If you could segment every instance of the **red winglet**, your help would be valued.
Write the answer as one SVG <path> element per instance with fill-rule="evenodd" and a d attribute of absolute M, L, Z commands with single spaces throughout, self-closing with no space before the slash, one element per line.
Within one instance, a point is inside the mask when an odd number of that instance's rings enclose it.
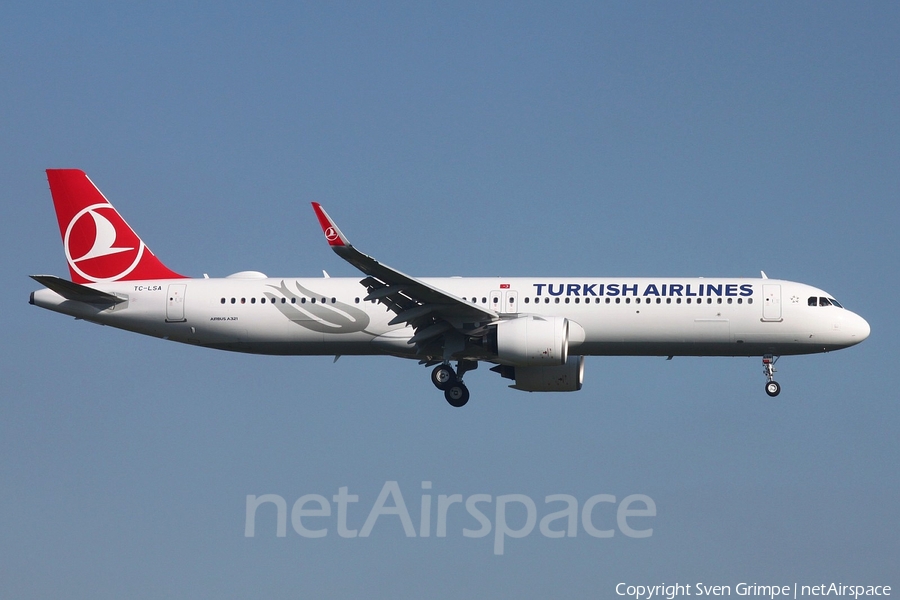
<path fill-rule="evenodd" d="M 135 232 L 124 220 L 83 171 L 72 169 L 47 169 L 47 175 L 72 280 L 79 284 L 125 280 L 172 279 L 185 277 L 168 269 L 149 249 Z"/>
<path fill-rule="evenodd" d="M 311 203 L 324 234 L 330 246 L 350 246 L 349 242 L 339 229 L 332 219 L 326 213 L 319 203 L 313 202 Z"/>

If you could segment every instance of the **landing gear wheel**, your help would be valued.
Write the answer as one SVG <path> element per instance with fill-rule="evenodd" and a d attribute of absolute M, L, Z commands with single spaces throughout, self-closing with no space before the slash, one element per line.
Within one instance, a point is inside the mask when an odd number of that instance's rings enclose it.
<path fill-rule="evenodd" d="M 774 374 L 776 370 L 774 366 L 779 357 L 769 354 L 762 356 L 763 372 L 766 378 L 765 390 L 768 396 L 773 397 L 777 396 L 780 392 L 781 388 L 780 384 L 774 381 Z"/>
<path fill-rule="evenodd" d="M 455 372 L 449 364 L 439 364 L 432 372 L 431 379 L 436 388 L 443 391 L 447 390 L 451 384 L 457 381 L 457 377 Z"/>
<path fill-rule="evenodd" d="M 445 398 L 450 405 L 457 408 L 464 406 L 468 402 L 470 395 L 466 386 L 461 382 L 455 381 L 447 387 L 444 393 Z"/>

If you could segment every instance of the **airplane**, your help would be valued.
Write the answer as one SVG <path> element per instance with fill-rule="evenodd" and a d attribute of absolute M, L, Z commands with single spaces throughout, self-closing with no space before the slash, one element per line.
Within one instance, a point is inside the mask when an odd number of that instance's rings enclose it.
<path fill-rule="evenodd" d="M 45 288 L 30 293 L 30 304 L 81 319 L 163 339 L 220 350 L 269 355 L 373 355 L 389 355 L 416 360 L 432 369 L 431 380 L 452 407 L 465 406 L 470 395 L 462 377 L 483 362 L 494 365 L 490 370 L 514 382 L 508 387 L 529 392 L 568 392 L 582 389 L 585 356 L 705 356 L 762 357 L 766 394 L 775 398 L 782 388 L 773 377 L 779 356 L 828 352 L 853 346 L 868 338 L 870 326 L 862 317 L 844 308 L 829 292 L 801 283 L 767 278 L 689 278 L 579 277 L 423 278 L 409 276 L 357 250 L 320 205 L 311 203 L 330 249 L 361 272 L 363 278 L 317 278 L 269 277 L 257 271 L 242 271 L 223 278 L 188 278 L 165 267 L 81 169 L 47 169 L 47 175 L 71 279 L 48 275 L 31 276 Z"/>

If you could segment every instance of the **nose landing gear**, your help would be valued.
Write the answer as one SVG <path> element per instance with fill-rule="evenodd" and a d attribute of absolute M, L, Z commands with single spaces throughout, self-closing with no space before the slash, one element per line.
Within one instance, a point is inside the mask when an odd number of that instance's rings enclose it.
<path fill-rule="evenodd" d="M 470 395 L 468 390 L 462 379 L 463 374 L 468 371 L 477 368 L 477 361 L 461 361 L 457 362 L 457 368 L 455 371 L 449 363 L 443 363 L 436 366 L 432 372 L 431 377 L 432 383 L 440 390 L 444 391 L 445 398 L 450 405 L 454 407 L 462 407 L 468 402 Z"/>
<path fill-rule="evenodd" d="M 765 390 L 768 396 L 773 397 L 778 396 L 781 390 L 781 386 L 774 379 L 774 374 L 776 371 L 774 365 L 780 357 L 771 355 L 766 355 L 762 357 L 763 367 L 763 372 L 766 378 Z"/>

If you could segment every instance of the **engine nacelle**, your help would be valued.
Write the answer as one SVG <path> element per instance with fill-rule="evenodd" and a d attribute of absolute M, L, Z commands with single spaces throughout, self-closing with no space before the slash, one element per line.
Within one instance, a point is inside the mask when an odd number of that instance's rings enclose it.
<path fill-rule="evenodd" d="M 501 321 L 491 329 L 486 338 L 486 347 L 502 361 L 517 366 L 560 366 L 566 364 L 568 356 L 569 321 L 561 317 L 545 317 L 533 315 L 527 315 L 507 320 Z"/>
<path fill-rule="evenodd" d="M 505 321 L 501 321 L 492 327 L 486 338 L 485 346 L 503 362 L 518 366 L 563 365 L 569 356 L 569 321 L 561 317 L 540 317 L 536 315 L 527 315 Z"/>
<path fill-rule="evenodd" d="M 507 367 L 499 366 L 492 369 L 499 372 L 505 377 L 515 380 L 515 384 L 509 387 L 519 390 L 533 392 L 560 392 L 577 391 L 582 388 L 584 369 L 584 356 L 571 356 L 564 365 L 552 366 Z"/>

